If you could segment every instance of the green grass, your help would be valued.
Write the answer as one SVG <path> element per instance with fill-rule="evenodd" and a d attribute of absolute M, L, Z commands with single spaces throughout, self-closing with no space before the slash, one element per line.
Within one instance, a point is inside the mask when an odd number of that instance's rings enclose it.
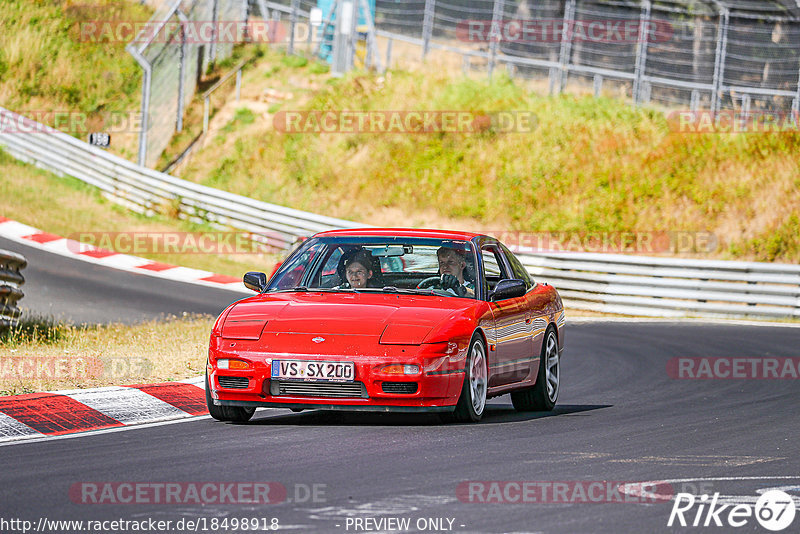
<path fill-rule="evenodd" d="M 0 12 L 0 97 L 0 105 L 28 116 L 41 112 L 79 112 L 86 115 L 86 126 L 68 133 L 84 139 L 88 131 L 107 131 L 113 120 L 139 110 L 142 70 L 126 50 L 124 42 L 95 42 L 81 34 L 81 23 L 89 21 L 147 21 L 152 13 L 151 9 L 137 2 L 109 0 L 89 0 L 80 3 L 37 0 L 4 0 Z M 114 136 L 114 150 L 131 150 L 135 137 Z M 38 116 L 42 122 L 53 125 L 53 116 Z"/>

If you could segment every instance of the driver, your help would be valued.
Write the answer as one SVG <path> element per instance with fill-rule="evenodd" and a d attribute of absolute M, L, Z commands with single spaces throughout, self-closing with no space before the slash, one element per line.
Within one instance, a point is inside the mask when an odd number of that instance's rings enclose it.
<path fill-rule="evenodd" d="M 441 287 L 446 290 L 458 296 L 468 296 L 473 297 L 475 293 L 474 288 L 470 281 L 465 281 L 464 274 L 464 270 L 466 266 L 466 253 L 462 250 L 450 247 L 442 246 L 437 251 L 437 255 L 439 266 L 439 273 L 441 276 Z"/>

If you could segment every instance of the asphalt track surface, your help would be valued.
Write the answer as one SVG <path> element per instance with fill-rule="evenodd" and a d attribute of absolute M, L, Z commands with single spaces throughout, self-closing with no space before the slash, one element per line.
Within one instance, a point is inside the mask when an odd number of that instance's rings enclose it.
<path fill-rule="evenodd" d="M 779 487 L 800 496 L 800 461 L 798 457 L 800 380 L 679 380 L 668 377 L 667 361 L 675 357 L 800 357 L 800 329 L 727 325 L 607 322 L 567 326 L 559 404 L 553 413 L 516 414 L 506 396 L 490 401 L 482 423 L 471 425 L 441 425 L 436 417 L 425 415 L 350 414 L 263 409 L 247 424 L 225 424 L 203 417 L 178 423 L 0 446 L 0 532 L 21 532 L 9 520 L 106 520 L 204 520 L 205 532 L 245 532 L 231 527 L 213 529 L 210 521 L 237 518 L 276 518 L 283 532 L 399 532 L 370 522 L 357 529 L 353 520 L 410 519 L 410 532 L 545 532 L 550 533 L 732 531 L 732 527 L 667 528 L 672 502 L 619 502 L 626 497 L 607 491 L 606 502 L 583 502 L 571 492 L 565 502 L 475 502 L 490 495 L 491 485 L 472 495 L 457 492 L 469 481 L 503 481 L 537 483 L 540 489 L 554 482 L 588 481 L 669 481 L 673 492 L 704 493 L 754 500 L 764 488 Z M 73 260 L 0 239 L 0 247 L 21 252 L 28 258 L 24 304 L 29 308 L 82 322 L 135 321 L 171 313 L 193 312 L 216 314 L 240 294 L 117 271 Z M 70 498 L 70 488 L 83 482 L 210 483 L 278 482 L 287 489 L 287 499 L 275 504 L 82 504 Z M 451 530 L 435 529 L 416 521 L 431 518 L 452 520 Z M 767 532 L 753 518 L 735 532 Z M 46 527 L 39 532 L 72 532 L 76 529 Z M 307 488 L 317 485 L 317 500 L 308 499 Z M 787 532 L 800 532 L 799 514 Z M 125 532 L 109 524 L 100 532 Z M 511 492 L 510 500 L 520 500 L 520 492 Z M 686 515 L 692 521 L 697 508 Z"/>
<path fill-rule="evenodd" d="M 75 323 L 107 323 L 112 322 L 133 323 L 161 316 L 195 313 L 218 315 L 229 303 L 247 296 L 240 293 L 122 271 L 55 254 L 0 237 L 0 248 L 22 254 L 29 261 L 22 273 L 26 281 L 22 288 L 25 294 L 19 305 L 24 311 L 71 321 Z"/>
<path fill-rule="evenodd" d="M 662 481 L 692 479 L 672 485 L 676 491 L 756 498 L 760 489 L 781 486 L 796 497 L 800 492 L 800 462 L 798 455 L 800 380 L 677 380 L 667 376 L 666 361 L 677 356 L 799 356 L 800 329 L 667 323 L 594 323 L 568 326 L 559 403 L 553 414 L 522 414 L 514 412 L 507 396 L 492 400 L 481 423 L 468 425 L 440 425 L 436 417 L 425 415 L 349 414 L 260 409 L 249 424 L 227 424 L 204 418 L 173 424 L 0 447 L 0 516 L 38 522 L 40 518 L 85 520 L 148 519 L 177 521 L 183 519 L 277 518 L 282 530 L 290 532 L 377 532 L 348 526 L 347 519 L 410 518 L 413 532 L 498 532 L 595 533 L 640 532 L 766 532 L 752 517 L 745 527 L 667 528 L 672 502 L 624 503 L 611 494 L 607 503 L 482 503 L 459 499 L 457 489 L 464 481 Z M 276 504 L 79 504 L 70 500 L 69 487 L 81 482 L 278 482 L 287 488 L 289 500 Z M 419 518 L 453 518 L 451 531 L 416 529 Z M 305 487 L 316 484 L 325 489 L 315 502 L 304 502 Z M 800 531 L 800 513 L 790 528 L 784 532 Z M 686 518 L 692 522 L 697 507 Z M 218 528 L 216 532 L 244 531 Z"/>

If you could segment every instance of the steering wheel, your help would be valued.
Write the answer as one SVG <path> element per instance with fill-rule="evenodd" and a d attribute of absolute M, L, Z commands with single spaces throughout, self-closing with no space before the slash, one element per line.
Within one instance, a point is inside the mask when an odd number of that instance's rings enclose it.
<path fill-rule="evenodd" d="M 417 286 L 417 289 L 423 289 L 432 288 L 435 286 L 439 286 L 441 289 L 441 280 L 440 276 L 432 276 L 422 280 Z"/>

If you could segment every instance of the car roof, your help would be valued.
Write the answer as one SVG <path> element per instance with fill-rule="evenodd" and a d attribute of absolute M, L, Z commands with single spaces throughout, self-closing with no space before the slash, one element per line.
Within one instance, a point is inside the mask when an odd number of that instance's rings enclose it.
<path fill-rule="evenodd" d="M 409 237 L 432 238 L 462 240 L 468 240 L 481 235 L 473 232 L 431 229 L 393 228 L 376 228 L 368 227 L 366 228 L 342 229 L 332 230 L 321 232 L 315 235 L 315 237 L 353 237 L 366 236 Z"/>

